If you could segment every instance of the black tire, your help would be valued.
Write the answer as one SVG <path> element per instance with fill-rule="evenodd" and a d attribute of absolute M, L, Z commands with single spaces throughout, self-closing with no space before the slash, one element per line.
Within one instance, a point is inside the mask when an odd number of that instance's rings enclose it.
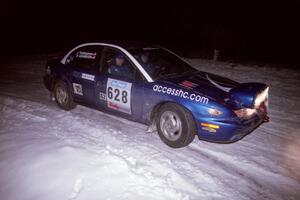
<path fill-rule="evenodd" d="M 194 119 L 192 115 L 189 111 L 182 107 L 174 103 L 165 103 L 159 110 L 158 117 L 156 121 L 159 135 L 162 141 L 169 146 L 173 148 L 179 148 L 184 147 L 188 145 L 192 142 L 195 137 L 196 127 Z M 175 133 L 168 134 L 173 131 Z M 181 128 L 178 128 L 180 124 Z M 176 124 L 174 127 L 174 123 Z"/>
<path fill-rule="evenodd" d="M 61 81 L 57 81 L 54 86 L 54 92 L 55 100 L 58 106 L 63 109 L 68 111 L 74 109 L 76 106 L 73 100 L 73 98 L 71 94 L 70 89 L 65 82 Z M 62 92 L 66 93 L 65 94 L 64 98 L 62 100 L 61 94 L 62 96 Z"/>

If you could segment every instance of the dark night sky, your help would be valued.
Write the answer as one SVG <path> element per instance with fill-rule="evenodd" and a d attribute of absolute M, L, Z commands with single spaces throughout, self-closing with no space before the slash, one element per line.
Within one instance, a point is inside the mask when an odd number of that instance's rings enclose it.
<path fill-rule="evenodd" d="M 65 49 L 84 41 L 119 40 L 126 40 L 145 41 L 163 45 L 193 56 L 208 57 L 212 55 L 212 49 L 216 48 L 220 49 L 222 55 L 227 58 L 257 60 L 272 62 L 299 63 L 298 57 L 299 37 L 299 22 L 298 5 L 285 1 L 278 3 L 254 3 L 254 1 L 240 1 L 236 2 L 222 1 L 211 3 L 188 3 L 188 1 L 174 2 L 161 1 L 115 2 L 102 4 L 99 0 L 97 4 L 86 1 L 68 2 L 63 3 L 51 1 L 29 2 L 14 2 L 8 1 L 1 3 L 1 54 L 18 54 L 56 51 Z"/>

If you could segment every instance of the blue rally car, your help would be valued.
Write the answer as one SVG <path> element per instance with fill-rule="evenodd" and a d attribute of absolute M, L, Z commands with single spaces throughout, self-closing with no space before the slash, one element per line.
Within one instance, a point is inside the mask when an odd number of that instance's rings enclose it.
<path fill-rule="evenodd" d="M 268 121 L 267 111 L 268 103 L 268 85 L 261 83 L 239 83 L 223 77 L 194 69 L 181 58 L 170 51 L 160 46 L 129 42 L 110 42 L 108 43 L 85 43 L 74 48 L 63 57 L 48 61 L 44 78 L 45 87 L 52 92 L 59 107 L 66 110 L 72 110 L 77 103 L 87 105 L 106 112 L 122 117 L 149 125 L 148 131 L 158 131 L 159 136 L 165 144 L 175 148 L 183 147 L 191 143 L 196 135 L 201 139 L 216 142 L 234 142 L 251 132 L 262 123 Z"/>

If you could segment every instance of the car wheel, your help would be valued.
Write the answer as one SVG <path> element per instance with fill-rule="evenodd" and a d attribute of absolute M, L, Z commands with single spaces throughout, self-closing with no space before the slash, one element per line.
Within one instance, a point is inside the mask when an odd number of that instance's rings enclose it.
<path fill-rule="evenodd" d="M 55 100 L 59 107 L 60 107 L 65 110 L 70 110 L 76 107 L 75 106 L 75 105 L 69 89 L 66 83 L 62 81 L 58 81 L 55 85 L 54 88 L 54 92 Z"/>
<path fill-rule="evenodd" d="M 190 144 L 193 140 L 195 136 L 196 129 L 195 122 L 190 112 L 182 107 L 176 104 L 172 103 L 167 103 L 160 108 L 157 121 L 158 133 L 162 141 L 169 146 L 174 148 L 178 148 L 186 146 Z"/>

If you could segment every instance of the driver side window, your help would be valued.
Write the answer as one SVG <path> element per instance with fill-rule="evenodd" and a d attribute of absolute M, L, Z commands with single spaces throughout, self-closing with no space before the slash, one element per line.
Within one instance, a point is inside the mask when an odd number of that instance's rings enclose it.
<path fill-rule="evenodd" d="M 109 74 L 109 75 L 127 79 L 132 80 L 143 80 L 142 76 L 138 70 L 125 54 L 113 48 L 104 48 L 102 54 L 100 64 L 100 72 L 105 74 Z"/>

